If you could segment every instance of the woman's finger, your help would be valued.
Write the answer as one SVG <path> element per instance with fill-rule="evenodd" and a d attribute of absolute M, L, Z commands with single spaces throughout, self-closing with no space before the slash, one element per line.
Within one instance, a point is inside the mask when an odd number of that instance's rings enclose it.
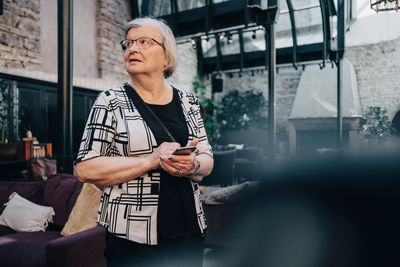
<path fill-rule="evenodd" d="M 194 162 L 190 162 L 184 163 L 180 162 L 176 162 L 166 159 L 168 158 L 161 157 L 161 167 L 166 171 L 172 175 L 177 176 L 182 176 L 189 175 L 194 172 L 193 171 L 194 167 Z"/>

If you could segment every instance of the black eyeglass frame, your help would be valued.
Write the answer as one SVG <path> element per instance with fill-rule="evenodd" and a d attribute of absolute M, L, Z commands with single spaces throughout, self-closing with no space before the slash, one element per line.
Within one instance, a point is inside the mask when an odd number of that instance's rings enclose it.
<path fill-rule="evenodd" d="M 144 36 L 142 37 L 140 37 L 136 39 L 125 39 L 121 41 L 120 42 L 121 47 L 123 51 L 125 51 L 129 48 L 125 45 L 124 46 L 124 42 L 128 40 L 132 41 L 133 43 L 131 47 L 136 43 L 138 42 L 136 41 L 142 38 L 146 38 L 151 40 L 162 47 L 163 49 L 165 48 L 163 44 L 162 44 L 158 41 L 153 38 Z"/>

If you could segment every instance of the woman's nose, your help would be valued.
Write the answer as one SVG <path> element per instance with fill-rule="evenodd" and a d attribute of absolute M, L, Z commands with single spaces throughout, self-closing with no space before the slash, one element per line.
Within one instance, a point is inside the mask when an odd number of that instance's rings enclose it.
<path fill-rule="evenodd" d="M 137 46 L 137 42 L 133 42 L 132 46 L 127 49 L 132 52 L 137 52 L 139 50 Z"/>

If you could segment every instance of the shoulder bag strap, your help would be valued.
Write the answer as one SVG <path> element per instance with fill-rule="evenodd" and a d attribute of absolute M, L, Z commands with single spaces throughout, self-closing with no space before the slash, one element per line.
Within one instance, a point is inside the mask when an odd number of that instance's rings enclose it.
<path fill-rule="evenodd" d="M 168 129 L 155 113 L 153 111 L 143 100 L 137 93 L 134 89 L 134 88 L 129 85 L 130 84 L 125 83 L 124 87 L 128 95 L 132 95 L 131 96 L 132 99 L 138 101 L 136 102 L 140 102 L 141 106 L 143 106 L 155 119 L 163 129 L 167 135 L 168 135 L 172 142 L 177 142 L 173 135 L 171 133 Z"/>

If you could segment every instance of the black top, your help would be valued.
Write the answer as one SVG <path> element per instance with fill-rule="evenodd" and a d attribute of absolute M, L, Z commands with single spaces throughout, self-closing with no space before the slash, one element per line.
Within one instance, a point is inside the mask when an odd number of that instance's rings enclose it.
<path fill-rule="evenodd" d="M 199 234 L 200 230 L 197 221 L 192 185 L 189 178 L 183 177 L 176 177 L 169 174 L 163 170 L 161 170 L 160 188 L 158 205 L 157 226 L 158 238 L 162 243 L 162 239 L 174 238 Z M 188 129 L 179 99 L 178 91 L 174 87 L 173 92 L 173 100 L 169 103 L 165 105 L 157 105 L 147 104 L 165 125 L 177 141 L 182 146 L 186 146 L 188 141 Z M 164 142 L 173 142 L 167 134 L 146 108 L 142 106 L 143 102 L 138 105 L 134 102 L 145 121 L 153 133 L 158 145 Z"/>

